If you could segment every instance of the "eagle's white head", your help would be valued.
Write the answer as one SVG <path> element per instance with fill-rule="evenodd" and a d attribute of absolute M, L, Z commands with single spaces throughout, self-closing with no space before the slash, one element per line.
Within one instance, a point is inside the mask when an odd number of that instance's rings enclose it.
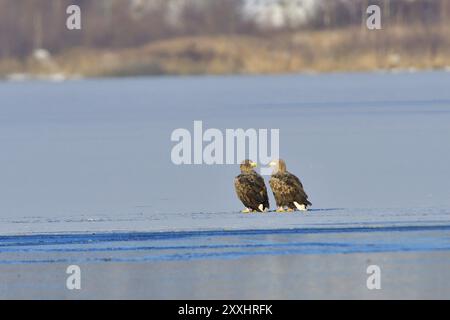
<path fill-rule="evenodd" d="M 286 172 L 286 165 L 283 159 L 277 159 L 272 161 L 269 164 L 269 166 L 273 168 L 273 173 L 282 172 L 280 173 Z"/>

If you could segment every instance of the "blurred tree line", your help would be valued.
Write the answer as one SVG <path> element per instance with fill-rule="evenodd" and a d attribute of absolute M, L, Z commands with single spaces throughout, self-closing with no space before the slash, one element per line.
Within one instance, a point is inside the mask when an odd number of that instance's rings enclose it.
<path fill-rule="evenodd" d="M 446 23 L 450 13 L 450 0 L 314 0 L 314 15 L 301 23 L 286 23 L 281 26 L 274 27 L 258 24 L 245 9 L 252 5 L 252 0 L 0 0 L 0 58 L 12 57 L 21 58 L 26 57 L 37 48 L 44 48 L 53 53 L 72 47 L 107 48 L 126 48 L 139 46 L 153 41 L 184 36 L 244 34 L 267 37 L 276 32 L 286 32 L 302 30 L 315 30 L 364 26 L 366 16 L 366 8 L 371 4 L 378 4 L 382 9 L 383 29 L 390 25 L 419 25 L 425 28 L 443 27 L 449 29 Z M 72 4 L 80 5 L 82 12 L 82 29 L 78 31 L 70 31 L 66 29 L 66 8 Z M 278 6 L 278 13 L 289 15 L 290 5 L 297 0 L 253 0 L 253 5 L 262 6 L 267 5 Z"/>

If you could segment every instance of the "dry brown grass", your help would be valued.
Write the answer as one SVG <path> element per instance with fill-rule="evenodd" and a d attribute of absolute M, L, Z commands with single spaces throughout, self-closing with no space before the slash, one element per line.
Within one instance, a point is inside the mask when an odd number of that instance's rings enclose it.
<path fill-rule="evenodd" d="M 199 37 L 188 37 L 156 42 L 139 48 L 111 51 L 80 48 L 69 50 L 53 57 L 51 61 L 43 63 L 31 58 L 21 61 L 16 60 L 0 61 L 0 74 L 19 73 L 41 74 L 62 73 L 66 75 L 97 76 L 118 76 L 176 74 L 260 74 L 306 72 L 369 71 L 383 69 L 437 69 L 450 67 L 450 34 L 444 27 L 426 28 L 417 26 L 408 28 L 402 27 L 391 27 L 387 30 L 376 31 L 354 28 L 326 31 L 287 33 L 272 35 L 268 38 L 243 36 Z"/>

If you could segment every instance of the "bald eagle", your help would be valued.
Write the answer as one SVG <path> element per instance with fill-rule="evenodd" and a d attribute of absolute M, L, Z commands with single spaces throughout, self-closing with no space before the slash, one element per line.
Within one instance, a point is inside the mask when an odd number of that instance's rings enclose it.
<path fill-rule="evenodd" d="M 269 203 L 267 191 L 264 180 L 258 173 L 253 170 L 257 164 L 249 160 L 244 160 L 240 166 L 241 174 L 236 177 L 234 181 L 236 193 L 241 202 L 243 203 L 246 208 L 242 212 L 247 213 L 253 211 L 266 212 L 269 208 Z"/>
<path fill-rule="evenodd" d="M 280 160 L 271 161 L 270 166 L 274 168 L 272 175 L 269 182 L 275 198 L 277 206 L 277 212 L 284 212 L 286 207 L 288 211 L 300 210 L 301 211 L 307 211 L 307 206 L 313 205 L 308 200 L 308 196 L 304 190 L 301 182 L 297 177 L 286 170 L 286 165 L 284 161 L 280 159 Z"/>

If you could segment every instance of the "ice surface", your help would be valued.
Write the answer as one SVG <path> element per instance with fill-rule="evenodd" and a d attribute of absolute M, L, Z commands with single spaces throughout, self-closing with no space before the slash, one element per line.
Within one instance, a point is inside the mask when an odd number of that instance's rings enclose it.
<path fill-rule="evenodd" d="M 120 233 L 126 234 L 136 232 L 155 234 L 159 233 L 174 236 L 180 232 L 263 230 L 284 230 L 295 229 L 313 232 L 324 229 L 329 230 L 360 231 L 381 230 L 392 228 L 410 228 L 425 227 L 450 228 L 450 208 L 396 208 L 354 209 L 331 208 L 327 209 L 313 209 L 306 213 L 277 213 L 273 212 L 265 213 L 244 214 L 239 212 L 223 212 L 173 213 L 169 212 L 157 214 L 144 210 L 140 213 L 121 215 L 84 215 L 52 217 L 27 217 L 8 219 L 0 219 L 0 234 L 5 236 L 18 235 L 51 234 Z"/>
<path fill-rule="evenodd" d="M 412 224 L 449 223 L 450 193 L 450 74 L 442 71 L 410 74 L 362 74 L 202 77 L 158 78 L 71 81 L 57 84 L 44 82 L 0 83 L 0 235 L 50 232 L 207 230 L 216 229 L 264 229 L 327 225 Z M 301 178 L 316 209 L 344 209 L 313 211 L 306 216 L 245 216 L 235 213 L 242 208 L 234 193 L 233 179 L 238 173 L 238 165 L 207 165 L 175 166 L 169 158 L 174 143 L 170 141 L 171 132 L 178 127 L 192 130 L 193 120 L 202 120 L 205 128 L 280 128 L 281 155 L 286 161 L 289 169 Z M 272 208 L 276 205 L 270 197 Z"/>
<path fill-rule="evenodd" d="M 0 298 L 220 298 L 273 299 L 288 298 L 449 298 L 450 208 L 450 73 L 426 72 L 410 74 L 359 74 L 153 78 L 75 81 L 59 83 L 38 82 L 0 83 Z M 192 130 L 193 120 L 202 120 L 205 128 L 280 128 L 281 155 L 291 171 L 301 178 L 314 206 L 308 213 L 241 214 L 242 206 L 234 194 L 233 181 L 239 170 L 237 165 L 205 166 L 175 166 L 170 160 L 172 131 L 177 128 Z M 67 264 L 80 264 L 83 271 L 83 290 L 78 294 L 65 288 Z M 379 265 L 383 271 L 383 290 L 366 290 L 366 267 L 371 264 Z M 270 194 L 272 210 L 276 204 Z"/>

